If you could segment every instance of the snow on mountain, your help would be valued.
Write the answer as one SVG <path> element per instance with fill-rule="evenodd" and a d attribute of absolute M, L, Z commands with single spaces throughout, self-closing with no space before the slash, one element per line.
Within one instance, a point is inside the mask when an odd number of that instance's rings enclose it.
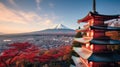
<path fill-rule="evenodd" d="M 54 28 L 49 28 L 44 30 L 36 31 L 26 33 L 14 34 L 12 35 L 43 35 L 56 34 L 61 34 L 74 35 L 76 34 L 75 30 L 69 28 L 61 24 L 56 25 Z"/>
<path fill-rule="evenodd" d="M 71 29 L 67 27 L 62 24 L 60 24 L 56 25 L 53 29 Z"/>
<path fill-rule="evenodd" d="M 120 19 L 115 20 L 117 19 L 114 19 L 106 21 L 104 23 L 109 25 L 107 26 L 116 27 L 120 27 Z"/>
<path fill-rule="evenodd" d="M 37 34 L 75 34 L 75 30 L 71 29 L 67 27 L 62 24 L 59 24 L 55 26 L 55 27 L 47 29 L 40 31 L 32 32 L 30 33 Z"/>

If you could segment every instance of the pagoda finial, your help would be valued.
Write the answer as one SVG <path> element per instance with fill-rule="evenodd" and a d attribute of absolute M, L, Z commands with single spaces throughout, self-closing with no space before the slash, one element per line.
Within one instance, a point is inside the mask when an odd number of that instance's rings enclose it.
<path fill-rule="evenodd" d="M 96 0 L 93 0 L 93 13 L 97 13 L 96 10 Z"/>

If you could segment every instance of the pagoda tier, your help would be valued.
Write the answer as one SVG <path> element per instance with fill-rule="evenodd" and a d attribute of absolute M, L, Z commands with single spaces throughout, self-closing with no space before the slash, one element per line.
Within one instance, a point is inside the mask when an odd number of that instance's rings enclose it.
<path fill-rule="evenodd" d="M 115 40 L 111 39 L 105 40 L 107 39 L 100 40 L 98 39 L 94 39 L 90 41 L 91 44 L 98 45 L 120 45 L 120 40 Z"/>
<path fill-rule="evenodd" d="M 82 19 L 78 20 L 78 23 L 83 22 L 88 22 L 88 20 L 94 19 L 95 21 L 105 21 L 113 19 L 120 18 L 119 15 L 104 15 L 96 13 L 90 12 L 89 12 L 87 16 Z M 99 22 L 97 22 L 97 23 L 98 23 Z M 102 22 L 100 22 L 100 23 L 101 23 Z"/>
<path fill-rule="evenodd" d="M 99 45 L 120 45 L 120 40 L 107 39 L 87 39 L 87 40 L 83 38 L 74 38 L 74 41 L 76 41 L 84 44 L 89 42 L 90 44 Z"/>
<path fill-rule="evenodd" d="M 88 61 L 99 62 L 119 62 L 120 60 L 120 54 L 113 52 L 109 53 L 93 53 L 88 59 Z"/>
<path fill-rule="evenodd" d="M 119 62 L 120 60 L 120 54 L 114 51 L 112 52 L 98 52 L 100 53 L 96 52 L 93 52 L 90 50 L 86 48 L 81 47 L 83 48 L 78 47 L 80 48 L 76 47 L 74 47 L 73 49 L 78 55 L 84 59 L 87 59 L 90 63 L 90 61 L 99 62 Z"/>
<path fill-rule="evenodd" d="M 116 63 L 118 67 L 119 63 L 117 62 L 120 62 L 120 52 L 115 51 L 108 49 L 108 45 L 112 46 L 113 45 L 120 45 L 120 40 L 114 39 L 110 39 L 112 38 L 108 36 L 107 37 L 105 33 L 108 31 L 120 31 L 120 27 L 113 27 L 109 26 L 103 22 L 114 19 L 116 19 L 120 18 L 120 16 L 118 15 L 104 15 L 96 13 L 90 12 L 89 12 L 87 16 L 82 19 L 78 20 L 78 23 L 85 22 L 89 25 L 86 26 L 82 29 L 77 30 L 77 32 L 83 32 L 87 34 L 83 37 L 78 37 L 74 38 L 74 41 L 79 42 L 81 46 L 82 47 L 74 47 L 74 46 L 73 44 L 73 49 L 79 56 L 81 58 L 84 60 L 85 60 L 85 62 L 89 65 L 86 67 L 105 67 L 107 66 L 112 67 L 116 67 Z M 73 54 L 72 56 L 74 56 Z M 84 47 L 86 48 L 83 48 Z"/>
<path fill-rule="evenodd" d="M 89 27 L 93 30 L 99 30 L 112 31 L 120 31 L 120 27 L 116 27 L 104 26 L 91 26 Z"/>

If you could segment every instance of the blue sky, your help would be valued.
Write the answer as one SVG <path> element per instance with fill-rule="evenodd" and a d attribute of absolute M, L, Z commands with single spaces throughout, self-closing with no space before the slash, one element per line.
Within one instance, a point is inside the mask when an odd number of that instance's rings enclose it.
<path fill-rule="evenodd" d="M 58 24 L 62 24 L 68 27 L 73 29 L 77 29 L 79 25 L 80 27 L 81 25 L 82 24 L 77 24 L 77 20 L 82 18 L 86 16 L 90 10 L 91 12 L 92 10 L 92 0 L 0 0 L 0 32 L 7 33 L 19 33 L 35 31 L 46 29 L 54 26 Z M 111 15 L 115 14 L 120 14 L 120 0 L 96 0 L 97 8 L 98 13 L 103 14 Z"/>

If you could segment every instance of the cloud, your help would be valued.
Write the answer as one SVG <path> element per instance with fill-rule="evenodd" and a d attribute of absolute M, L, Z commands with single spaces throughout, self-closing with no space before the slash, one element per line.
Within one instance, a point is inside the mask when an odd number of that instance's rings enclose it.
<path fill-rule="evenodd" d="M 0 21 L 7 22 L 20 23 L 25 23 L 25 22 L 22 18 L 17 15 L 15 10 L 9 9 L 4 5 L 5 4 L 0 3 L 0 10 L 1 8 L 0 13 L 1 17 L 0 15 Z"/>
<path fill-rule="evenodd" d="M 36 5 L 38 10 L 41 10 L 40 4 L 42 0 L 36 0 Z"/>
<path fill-rule="evenodd" d="M 51 23 L 54 19 L 55 21 L 55 15 L 50 15 L 44 14 L 47 16 L 41 16 L 33 12 L 25 12 L 18 10 L 20 11 L 16 10 L 10 9 L 5 6 L 4 4 L 0 3 L 0 10 L 1 8 L 0 13 L 1 17 L 0 15 L 0 21 L 8 22 L 17 23 L 24 23 L 22 24 L 31 23 L 29 22 L 33 23 L 37 23 L 38 21 L 38 23 L 45 22 L 43 23 L 48 23 L 48 21 L 45 20 L 49 20 L 50 23 L 51 20 Z"/>
<path fill-rule="evenodd" d="M 32 12 L 25 12 L 20 10 L 16 10 L 8 8 L 2 3 L 0 3 L 0 10 L 1 8 L 0 13 L 0 23 L 4 23 L 5 21 L 6 24 L 1 25 L 3 24 L 0 25 L 0 26 L 3 25 L 1 26 L 5 28 L 3 29 L 7 29 L 8 32 L 8 29 L 11 29 L 12 31 L 13 28 L 14 27 L 15 28 L 18 26 L 15 27 L 14 26 L 15 25 L 18 25 L 19 28 L 17 29 L 20 30 L 23 26 L 27 29 L 25 30 L 30 30 L 28 31 L 32 30 L 32 32 L 34 28 L 34 30 L 38 30 L 48 28 L 56 24 L 54 23 L 53 23 L 56 19 L 58 17 L 53 14 L 49 15 L 48 14 L 40 15 L 36 14 L 38 13 Z M 11 26 L 12 26 L 13 26 L 13 27 L 12 28 L 7 28 Z M 2 32 L 1 30 L 0 32 Z"/>

